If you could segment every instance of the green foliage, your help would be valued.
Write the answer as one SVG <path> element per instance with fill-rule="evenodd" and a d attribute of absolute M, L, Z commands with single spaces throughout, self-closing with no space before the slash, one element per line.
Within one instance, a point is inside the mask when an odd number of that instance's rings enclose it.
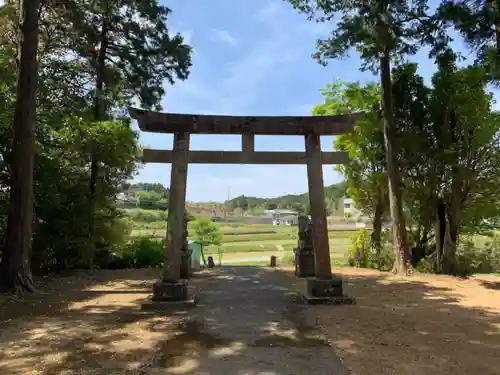
<path fill-rule="evenodd" d="M 348 258 L 348 264 L 353 267 L 367 268 L 371 268 L 373 264 L 371 257 L 371 248 L 368 235 L 366 229 L 361 228 L 357 235 L 351 236 L 352 245 L 349 251 Z"/>
<path fill-rule="evenodd" d="M 164 261 L 164 250 L 163 241 L 146 237 L 136 237 L 109 256 L 101 261 L 100 266 L 104 268 L 120 269 L 127 268 L 142 268 L 159 267 L 163 265 Z"/>
<path fill-rule="evenodd" d="M 355 202 L 357 208 L 367 215 L 374 215 L 377 205 L 377 200 L 383 199 L 382 203 L 384 210 L 388 199 L 385 189 L 381 193 L 381 198 L 377 195 L 379 189 L 385 185 L 387 180 L 384 141 L 382 126 L 382 120 L 379 107 L 380 99 L 380 89 L 378 85 L 371 83 L 363 87 L 358 83 L 337 83 L 325 86 L 327 87 L 321 91 L 324 98 L 324 104 L 316 105 L 313 110 L 313 116 L 348 114 L 363 111 L 367 114 L 356 123 L 354 132 L 343 134 L 336 137 L 333 145 L 336 150 L 345 152 L 349 155 L 348 163 L 336 167 L 335 169 L 343 174 L 348 188 L 348 194 Z"/>
<path fill-rule="evenodd" d="M 168 198 L 170 192 L 168 188 L 159 183 L 136 183 L 134 184 L 126 184 L 124 185 L 124 189 L 125 191 L 130 190 L 142 191 L 147 192 L 153 192 L 157 194 L 163 198 Z"/>
<path fill-rule="evenodd" d="M 92 267 L 94 252 L 102 252 L 104 248 L 112 252 L 112 247 L 123 240 L 117 237 L 114 228 L 120 215 L 114 204 L 115 198 L 121 184 L 136 170 L 137 137 L 131 130 L 127 120 L 95 123 L 76 118 L 68 118 L 60 128 L 47 131 L 47 138 L 42 138 L 39 145 L 39 150 L 36 161 L 35 176 L 37 182 L 35 188 L 35 212 L 38 222 L 34 229 L 33 248 L 33 266 L 35 271 L 44 272 L 70 268 Z M 93 212 L 89 212 L 89 206 L 87 200 L 89 164 L 92 149 L 101 159 L 101 172 L 104 178 L 99 187 L 99 192 Z M 88 237 L 88 227 L 83 219 L 93 215 L 96 226 L 96 250 L 90 245 Z M 93 147 L 94 142 L 101 147 Z"/>
<path fill-rule="evenodd" d="M 191 227 L 194 233 L 190 236 L 194 241 L 199 243 L 204 247 L 209 245 L 220 246 L 222 242 L 223 237 L 217 225 L 208 218 L 204 217 L 201 217 L 192 222 Z"/>
<path fill-rule="evenodd" d="M 463 37 L 465 42 L 471 50 L 476 54 L 478 62 L 484 67 L 489 74 L 489 78 L 494 80 L 497 84 L 500 77 L 500 28 L 499 30 L 500 9 L 498 3 L 486 0 L 447 0 L 441 2 L 438 12 L 439 17 L 443 20 L 453 24 Z"/>
<path fill-rule="evenodd" d="M 477 66 L 456 68 L 453 53 L 439 55 L 439 71 L 435 74 L 430 88 L 417 73 L 417 67 L 414 63 L 398 66 L 393 72 L 394 113 L 398 127 L 395 149 L 401 167 L 404 189 L 405 212 L 410 228 L 410 239 L 414 254 L 413 263 L 420 262 L 420 269 L 436 269 L 436 264 L 441 264 L 443 272 L 456 272 L 454 264 L 458 258 L 465 259 L 455 251 L 461 235 L 484 233 L 497 228 L 500 221 L 500 197 L 498 189 L 500 170 L 500 145 L 498 138 L 500 127 L 500 119 L 497 112 L 491 110 L 492 97 L 486 90 L 487 79 L 484 69 Z M 325 104 L 315 107 L 315 113 L 320 115 L 350 112 L 361 109 L 367 114 L 355 125 L 355 132 L 337 137 L 335 148 L 349 153 L 349 163 L 340 169 L 349 185 L 348 192 L 361 210 L 375 218 L 377 203 L 382 198 L 384 212 L 387 205 L 386 192 L 379 189 L 385 186 L 383 140 L 376 95 L 366 95 L 366 91 L 357 84 L 330 85 L 323 93 L 326 97 Z M 356 264 L 369 264 L 369 258 L 361 256 L 366 253 L 355 247 L 351 257 Z M 437 210 L 441 207 L 444 211 L 443 226 L 435 236 Z M 436 237 L 443 239 L 446 231 L 447 240 L 436 245 Z"/>
<path fill-rule="evenodd" d="M 225 247 L 219 246 L 217 248 L 216 254 L 217 252 L 218 265 L 221 266 L 222 264 L 222 260 L 225 252 L 224 248 Z"/>
<path fill-rule="evenodd" d="M 135 221 L 147 223 L 151 223 L 161 221 L 163 226 L 165 226 L 168 215 L 167 211 L 156 210 L 134 209 L 129 211 L 128 209 L 127 214 L 131 219 Z"/>
<path fill-rule="evenodd" d="M 465 237 L 461 239 L 457 254 L 459 269 L 458 274 L 461 276 L 469 276 L 478 273 L 493 273 L 500 272 L 500 238 L 498 234 L 497 233 L 481 246 L 477 246 L 471 237 Z"/>
<path fill-rule="evenodd" d="M 449 40 L 444 30 L 438 28 L 438 24 L 429 14 L 428 0 L 404 1 L 352 0 L 348 1 L 340 0 L 287 0 L 297 10 L 308 15 L 310 19 L 320 23 L 327 23 L 335 26 L 328 38 L 317 40 L 317 51 L 314 56 L 321 64 L 326 64 L 329 59 L 336 58 L 345 58 L 351 50 L 357 51 L 363 61 L 362 69 L 378 70 L 379 57 L 388 50 L 394 59 L 400 59 L 404 56 L 415 54 L 423 43 L 431 43 L 435 49 L 440 49 Z"/>
<path fill-rule="evenodd" d="M 163 82 L 166 81 L 172 84 L 177 79 L 183 80 L 187 78 L 191 64 L 191 48 L 185 44 L 181 34 L 171 35 L 166 24 L 171 10 L 155 1 L 140 1 L 120 0 L 111 2 L 102 0 L 94 1 L 87 0 L 81 1 L 72 0 L 57 4 L 53 7 L 54 15 L 64 22 L 59 25 L 64 32 L 64 38 L 54 46 L 54 53 L 71 53 L 78 56 L 78 63 L 84 68 L 80 72 L 80 77 L 90 76 L 94 85 L 86 86 L 91 90 L 99 90 L 99 80 L 105 81 L 105 87 L 99 94 L 100 105 L 104 109 L 116 108 L 117 104 L 132 104 L 136 98 L 143 108 L 159 108 L 161 98 L 164 94 Z"/>
<path fill-rule="evenodd" d="M 463 236 L 460 241 L 457 251 L 457 261 L 458 265 L 457 276 L 467 277 L 476 274 L 493 273 L 500 272 L 500 236 L 496 233 L 489 237 L 487 241 L 478 244 L 472 236 Z M 419 262 L 417 270 L 421 272 L 436 272 L 436 267 L 435 254 L 431 254 Z"/>
<path fill-rule="evenodd" d="M 143 209 L 154 209 L 156 210 L 161 209 L 165 210 L 168 209 L 168 198 L 164 198 L 163 196 L 158 193 L 153 191 L 149 192 L 145 191 L 141 191 L 136 193 L 136 197 L 138 198 L 138 206 Z"/>
<path fill-rule="evenodd" d="M 145 237 L 135 239 L 127 246 L 133 251 L 134 257 L 134 265 L 136 268 L 157 267 L 163 264 L 164 260 L 164 247 L 162 241 L 155 240 Z"/>
<path fill-rule="evenodd" d="M 394 254 L 389 239 L 389 233 L 384 231 L 382 238 L 382 245 L 381 249 L 374 248 L 371 244 L 369 232 L 362 227 L 357 234 L 351 236 L 351 246 L 347 255 L 347 261 L 350 267 L 371 268 L 386 271 L 390 270 L 394 262 Z"/>
<path fill-rule="evenodd" d="M 32 240 L 32 266 L 37 274 L 68 269 L 98 267 L 108 264 L 120 252 L 121 267 L 136 264 L 158 264 L 159 257 L 142 242 L 137 253 L 124 245 L 130 232 L 130 220 L 122 217 L 123 212 L 116 207 L 117 196 L 132 178 L 138 166 L 139 147 L 137 134 L 131 130 L 130 120 L 123 117 L 125 105 L 136 103 L 146 108 L 158 108 L 164 89 L 164 81 L 172 83 L 177 79 L 185 79 L 189 72 L 191 50 L 179 35 L 169 35 L 166 23 L 170 10 L 153 1 L 132 2 L 125 0 L 110 3 L 106 1 L 77 1 L 44 3 L 40 10 L 39 86 L 37 98 L 37 109 L 35 177 L 35 216 Z M 12 137 L 11 127 L 16 87 L 16 47 L 10 36 L 14 30 L 15 9 L 10 3 L 0 9 L 0 238 L 4 237 L 8 198 L 9 167 Z M 144 184 L 143 189 L 151 193 L 142 204 L 152 201 L 166 209 L 168 189 L 158 184 Z M 94 197 L 89 197 L 91 161 L 97 161 L 98 167 Z M 144 216 L 140 220 L 166 220 L 164 212 L 153 218 Z M 99 116 L 95 116 L 96 106 L 100 111 Z M 97 118 L 107 121 L 92 121 Z"/>

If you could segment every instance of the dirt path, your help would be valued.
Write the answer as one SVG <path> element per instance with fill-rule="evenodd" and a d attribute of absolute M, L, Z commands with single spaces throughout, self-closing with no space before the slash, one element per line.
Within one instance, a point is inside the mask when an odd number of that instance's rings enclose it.
<path fill-rule="evenodd" d="M 180 335 L 164 343 L 152 367 L 148 370 L 147 375 L 172 374 L 201 375 L 227 374 L 235 375 L 286 375 L 291 374 L 342 375 L 346 373 L 338 358 L 323 336 L 313 328 L 315 324 L 315 318 L 308 309 L 297 301 L 289 289 L 290 282 L 280 273 L 269 269 L 238 266 L 219 269 L 200 275 L 200 301 L 197 307 L 191 310 Z"/>

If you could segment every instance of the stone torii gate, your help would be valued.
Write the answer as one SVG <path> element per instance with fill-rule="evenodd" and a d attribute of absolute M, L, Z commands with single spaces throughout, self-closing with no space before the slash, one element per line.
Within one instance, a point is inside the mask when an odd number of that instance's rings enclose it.
<path fill-rule="evenodd" d="M 315 258 L 315 277 L 307 279 L 305 295 L 317 299 L 336 297 L 342 297 L 342 283 L 338 278 L 332 277 L 327 225 L 322 165 L 331 164 L 344 164 L 347 160 L 347 154 L 342 152 L 322 152 L 320 146 L 320 135 L 337 135 L 351 131 L 359 115 L 319 116 L 233 116 L 178 114 L 147 111 L 129 107 L 129 115 L 137 121 L 141 131 L 156 133 L 174 133 L 173 150 L 145 149 L 142 160 L 147 163 L 172 163 L 168 217 L 168 226 L 165 244 L 165 266 L 162 279 L 155 282 L 153 289 L 153 301 L 157 302 L 189 300 L 187 280 L 181 279 L 180 271 L 181 255 L 184 244 L 184 219 L 188 165 L 190 163 L 223 164 L 306 164 L 313 233 L 313 242 Z M 190 134 L 240 134 L 242 138 L 242 151 L 189 151 Z M 305 152 L 256 152 L 254 148 L 255 135 L 284 135 L 305 136 Z"/>

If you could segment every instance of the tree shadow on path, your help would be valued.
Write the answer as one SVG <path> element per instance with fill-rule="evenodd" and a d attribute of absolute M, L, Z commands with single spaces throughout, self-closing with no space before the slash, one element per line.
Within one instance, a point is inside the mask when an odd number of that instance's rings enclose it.
<path fill-rule="evenodd" d="M 8 307 L 0 306 L 0 373 L 12 375 L 87 374 L 186 374 L 277 375 L 311 373 L 340 375 L 344 371 L 328 344 L 332 343 L 337 352 L 358 375 L 390 373 L 395 374 L 499 374 L 498 357 L 500 350 L 500 296 L 498 290 L 485 288 L 480 281 L 460 281 L 452 278 L 416 276 L 408 279 L 398 279 L 385 274 L 355 270 L 343 270 L 346 291 L 358 299 L 355 306 L 303 306 L 297 298 L 297 292 L 304 282 L 287 273 L 260 268 L 243 266 L 202 272 L 190 282 L 199 289 L 200 301 L 195 309 L 172 311 L 167 317 L 138 312 L 138 301 L 150 293 L 150 284 L 158 274 L 158 270 L 104 271 L 84 280 L 69 278 L 51 285 L 45 291 L 56 291 L 55 296 L 10 303 Z M 32 305 L 31 311 L 20 311 Z"/>

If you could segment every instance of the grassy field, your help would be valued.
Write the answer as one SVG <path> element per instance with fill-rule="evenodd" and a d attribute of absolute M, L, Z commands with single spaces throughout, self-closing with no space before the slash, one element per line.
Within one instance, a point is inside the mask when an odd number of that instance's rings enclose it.
<path fill-rule="evenodd" d="M 297 226 L 277 226 L 261 224 L 221 223 L 216 223 L 223 235 L 223 242 L 222 247 L 224 255 L 222 260 L 226 262 L 236 258 L 260 258 L 269 257 L 274 254 L 279 257 L 283 255 L 291 252 L 293 248 L 297 246 Z M 329 241 L 331 254 L 335 264 L 340 264 L 344 263 L 346 253 L 351 243 L 350 237 L 358 231 L 350 227 L 337 227 L 329 230 Z M 166 224 L 164 221 L 161 222 L 158 221 L 150 223 L 135 223 L 132 232 L 132 236 L 146 236 L 160 239 L 165 236 Z M 217 254 L 217 248 L 210 246 L 204 250 L 206 254 L 211 255 Z M 259 264 L 263 261 L 255 261 Z"/>

